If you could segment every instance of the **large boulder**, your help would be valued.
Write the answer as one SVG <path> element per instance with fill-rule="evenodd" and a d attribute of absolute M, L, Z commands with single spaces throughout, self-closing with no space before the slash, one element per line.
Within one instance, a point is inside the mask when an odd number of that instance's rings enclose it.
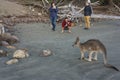
<path fill-rule="evenodd" d="M 29 57 L 28 50 L 26 49 L 22 49 L 20 50 L 16 50 L 13 55 L 13 59 L 14 58 L 20 59 Z"/>
<path fill-rule="evenodd" d="M 7 65 L 18 63 L 18 59 L 12 59 L 6 62 L 6 64 L 9 64 Z"/>
<path fill-rule="evenodd" d="M 9 43 L 5 41 L 0 41 L 0 46 L 9 46 Z"/>
<path fill-rule="evenodd" d="M 17 36 L 13 35 L 12 35 L 9 33 L 5 33 L 1 35 L 3 41 L 5 41 L 9 43 L 9 44 L 13 44 L 19 42 L 19 38 Z"/>

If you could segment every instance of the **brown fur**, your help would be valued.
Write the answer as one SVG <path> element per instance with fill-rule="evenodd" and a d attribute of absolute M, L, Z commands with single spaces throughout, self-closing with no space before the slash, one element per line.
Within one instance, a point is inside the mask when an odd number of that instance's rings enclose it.
<path fill-rule="evenodd" d="M 107 52 L 105 47 L 103 43 L 100 41 L 96 39 L 91 39 L 83 43 L 80 42 L 79 37 L 77 37 L 75 43 L 74 42 L 73 46 L 76 46 L 80 48 L 81 55 L 81 59 L 80 57 L 81 61 L 83 59 L 89 60 L 87 61 L 91 61 L 94 60 L 92 59 L 97 60 L 97 55 L 98 53 L 102 53 L 103 54 L 104 64 L 106 67 L 114 69 L 117 71 L 118 71 L 120 70 L 115 67 L 109 64 L 107 64 Z M 84 53 L 87 52 L 89 53 L 89 58 L 88 59 L 84 58 Z M 95 54 L 93 59 L 92 56 L 93 58 L 93 53 L 94 54 Z"/>

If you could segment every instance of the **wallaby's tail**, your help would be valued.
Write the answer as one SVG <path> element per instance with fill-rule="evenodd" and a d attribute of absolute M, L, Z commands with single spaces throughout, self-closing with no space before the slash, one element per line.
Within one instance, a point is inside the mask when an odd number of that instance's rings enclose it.
<path fill-rule="evenodd" d="M 103 53 L 104 63 L 105 67 L 113 69 L 117 71 L 119 71 L 119 68 L 118 70 L 115 66 L 108 64 L 107 63 L 107 53 L 105 48 L 104 51 L 104 55 Z"/>
<path fill-rule="evenodd" d="M 119 69 L 114 66 L 113 66 L 109 64 L 105 64 L 105 67 L 113 69 L 117 71 L 119 71 Z"/>
<path fill-rule="evenodd" d="M 115 66 L 108 64 L 107 63 L 107 52 L 105 46 L 103 44 L 104 49 L 103 47 L 104 55 L 103 53 L 104 62 L 104 66 L 108 68 L 114 69 L 114 70 L 118 71 L 120 70 L 115 67 Z"/>

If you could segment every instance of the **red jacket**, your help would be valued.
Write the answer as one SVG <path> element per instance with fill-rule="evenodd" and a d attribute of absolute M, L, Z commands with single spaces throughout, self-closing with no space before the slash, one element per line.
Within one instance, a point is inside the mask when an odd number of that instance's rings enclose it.
<path fill-rule="evenodd" d="M 64 20 L 63 19 L 62 26 L 63 28 L 67 26 L 70 27 L 71 27 L 71 21 L 67 21 L 67 22 Z"/>

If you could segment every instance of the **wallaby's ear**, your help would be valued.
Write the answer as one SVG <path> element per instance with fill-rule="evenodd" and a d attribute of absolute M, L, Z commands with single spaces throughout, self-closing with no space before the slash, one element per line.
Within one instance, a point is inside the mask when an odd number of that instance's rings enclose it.
<path fill-rule="evenodd" d="M 76 40 L 79 41 L 79 37 L 77 37 Z"/>

